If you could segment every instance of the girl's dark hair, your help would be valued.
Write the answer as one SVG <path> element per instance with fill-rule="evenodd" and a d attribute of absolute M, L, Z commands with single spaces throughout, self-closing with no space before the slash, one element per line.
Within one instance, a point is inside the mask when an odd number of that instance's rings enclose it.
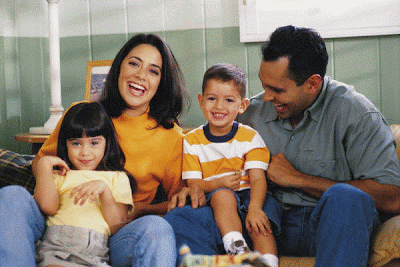
<path fill-rule="evenodd" d="M 125 160 L 125 156 L 119 145 L 113 123 L 100 103 L 94 102 L 82 102 L 71 107 L 66 113 L 63 118 L 58 138 L 57 149 L 57 156 L 66 161 L 70 168 L 74 168 L 68 156 L 67 140 L 74 138 L 81 138 L 84 134 L 88 137 L 103 136 L 106 140 L 106 146 L 104 155 L 96 170 L 111 171 L 122 171 L 126 172 L 130 180 L 132 192 L 135 192 L 137 188 L 137 181 L 124 168 Z"/>
<path fill-rule="evenodd" d="M 266 61 L 274 61 L 281 57 L 289 57 L 289 70 L 291 78 L 295 81 L 298 86 L 302 85 L 311 75 L 318 74 L 323 78 L 325 75 L 328 62 L 328 55 L 324 41 L 318 33 L 312 29 L 306 28 L 299 28 L 289 25 L 277 29 L 271 34 L 270 39 L 262 48 L 263 60 Z"/>
<path fill-rule="evenodd" d="M 169 46 L 159 37 L 153 34 L 139 34 L 132 37 L 121 49 L 116 56 L 107 77 L 103 93 L 100 100 L 110 117 L 115 118 L 120 116 L 124 110 L 128 108 L 119 91 L 118 82 L 122 62 L 133 48 L 141 44 L 148 44 L 157 48 L 161 55 L 162 59 L 162 66 L 160 83 L 156 93 L 150 101 L 150 106 L 149 115 L 157 121 L 156 127 L 160 125 L 167 129 L 171 129 L 176 122 L 179 126 L 179 117 L 183 110 L 184 103 L 189 104 L 183 75 L 175 58 Z"/>
<path fill-rule="evenodd" d="M 238 89 L 239 93 L 242 98 L 245 98 L 247 94 L 247 80 L 246 75 L 242 69 L 234 65 L 226 63 L 218 63 L 208 68 L 204 75 L 203 79 L 202 88 L 202 92 L 203 94 L 208 81 L 212 79 L 218 80 L 223 82 L 227 82 L 232 81 Z"/>

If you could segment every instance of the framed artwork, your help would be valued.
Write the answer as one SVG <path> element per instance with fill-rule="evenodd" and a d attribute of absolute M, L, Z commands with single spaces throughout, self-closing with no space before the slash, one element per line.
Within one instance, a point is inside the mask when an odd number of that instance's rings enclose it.
<path fill-rule="evenodd" d="M 97 101 L 100 97 L 103 91 L 104 87 L 105 80 L 110 69 L 112 64 L 113 60 L 99 60 L 97 61 L 91 61 L 87 62 L 86 82 L 85 87 L 85 100 L 93 101 Z"/>

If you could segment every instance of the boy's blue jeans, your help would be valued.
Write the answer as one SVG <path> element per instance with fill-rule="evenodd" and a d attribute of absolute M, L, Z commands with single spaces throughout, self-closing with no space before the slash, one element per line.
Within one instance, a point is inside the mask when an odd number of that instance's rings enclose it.
<path fill-rule="evenodd" d="M 35 242 L 41 238 L 44 232 L 45 226 L 45 219 L 32 196 L 27 190 L 19 186 L 8 186 L 0 189 L 0 265 L 3 267 L 13 267 L 17 266 L 32 267 L 36 266 L 35 259 Z M 176 258 L 176 251 L 175 240 L 173 230 L 169 224 L 161 217 L 152 215 L 142 217 L 133 221 L 122 228 L 110 238 L 109 245 L 112 266 L 175 266 Z"/>
<path fill-rule="evenodd" d="M 315 266 L 353 266 L 367 266 L 370 238 L 373 231 L 379 224 L 379 217 L 373 200 L 368 194 L 350 185 L 341 183 L 330 187 L 323 195 L 316 207 L 305 207 L 293 206 L 282 211 L 281 224 L 274 235 L 278 243 L 278 251 L 280 255 L 316 256 Z M 189 246 L 192 254 L 202 254 L 207 255 L 224 254 L 222 239 L 214 220 L 212 211 L 209 206 L 194 209 L 187 205 L 182 208 L 177 208 L 169 212 L 164 218 L 171 224 L 175 231 L 177 248 L 185 244 Z"/>

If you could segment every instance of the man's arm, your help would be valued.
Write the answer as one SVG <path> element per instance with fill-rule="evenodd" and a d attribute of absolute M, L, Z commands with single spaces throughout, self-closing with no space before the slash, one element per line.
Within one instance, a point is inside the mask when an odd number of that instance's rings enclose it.
<path fill-rule="evenodd" d="M 303 190 L 309 194 L 314 196 L 320 198 L 327 189 L 338 182 L 323 178 L 305 174 L 295 169 L 291 163 L 282 154 L 278 154 L 271 157 L 271 161 L 268 168 L 267 173 L 268 178 L 274 183 L 283 187 L 291 187 Z M 345 183 L 352 185 L 368 193 L 373 199 L 378 209 L 393 213 L 400 213 L 400 187 L 393 185 L 379 183 L 371 179 L 363 179 L 361 180 L 357 180 L 345 181 Z"/>

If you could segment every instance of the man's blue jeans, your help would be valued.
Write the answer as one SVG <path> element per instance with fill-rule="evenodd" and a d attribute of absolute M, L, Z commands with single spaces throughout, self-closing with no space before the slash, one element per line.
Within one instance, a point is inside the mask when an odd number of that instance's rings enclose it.
<path fill-rule="evenodd" d="M 29 192 L 21 186 L 8 186 L 0 189 L 0 265 L 3 267 L 13 267 L 17 266 L 32 267 L 36 266 L 35 259 L 35 242 L 41 238 L 44 232 L 45 226 L 45 218 L 41 213 L 35 201 Z M 112 266 L 175 266 L 176 258 L 176 251 L 175 240 L 172 228 L 164 219 L 158 216 L 144 216 L 130 223 L 122 228 L 109 239 L 110 255 Z"/>
<path fill-rule="evenodd" d="M 274 233 L 278 244 L 279 255 L 316 256 L 316 266 L 328 267 L 333 266 L 360 266 L 364 267 L 367 265 L 370 237 L 375 227 L 379 226 L 379 219 L 374 202 L 368 194 L 352 186 L 342 183 L 330 187 L 323 195 L 316 207 L 292 207 L 282 210 L 281 224 Z M 193 254 L 202 254 L 207 255 L 224 254 L 222 239 L 214 220 L 212 211 L 209 206 L 194 209 L 187 205 L 182 208 L 177 208 L 169 212 L 164 218 L 171 224 L 175 231 L 177 248 L 185 244 L 189 246 Z"/>

